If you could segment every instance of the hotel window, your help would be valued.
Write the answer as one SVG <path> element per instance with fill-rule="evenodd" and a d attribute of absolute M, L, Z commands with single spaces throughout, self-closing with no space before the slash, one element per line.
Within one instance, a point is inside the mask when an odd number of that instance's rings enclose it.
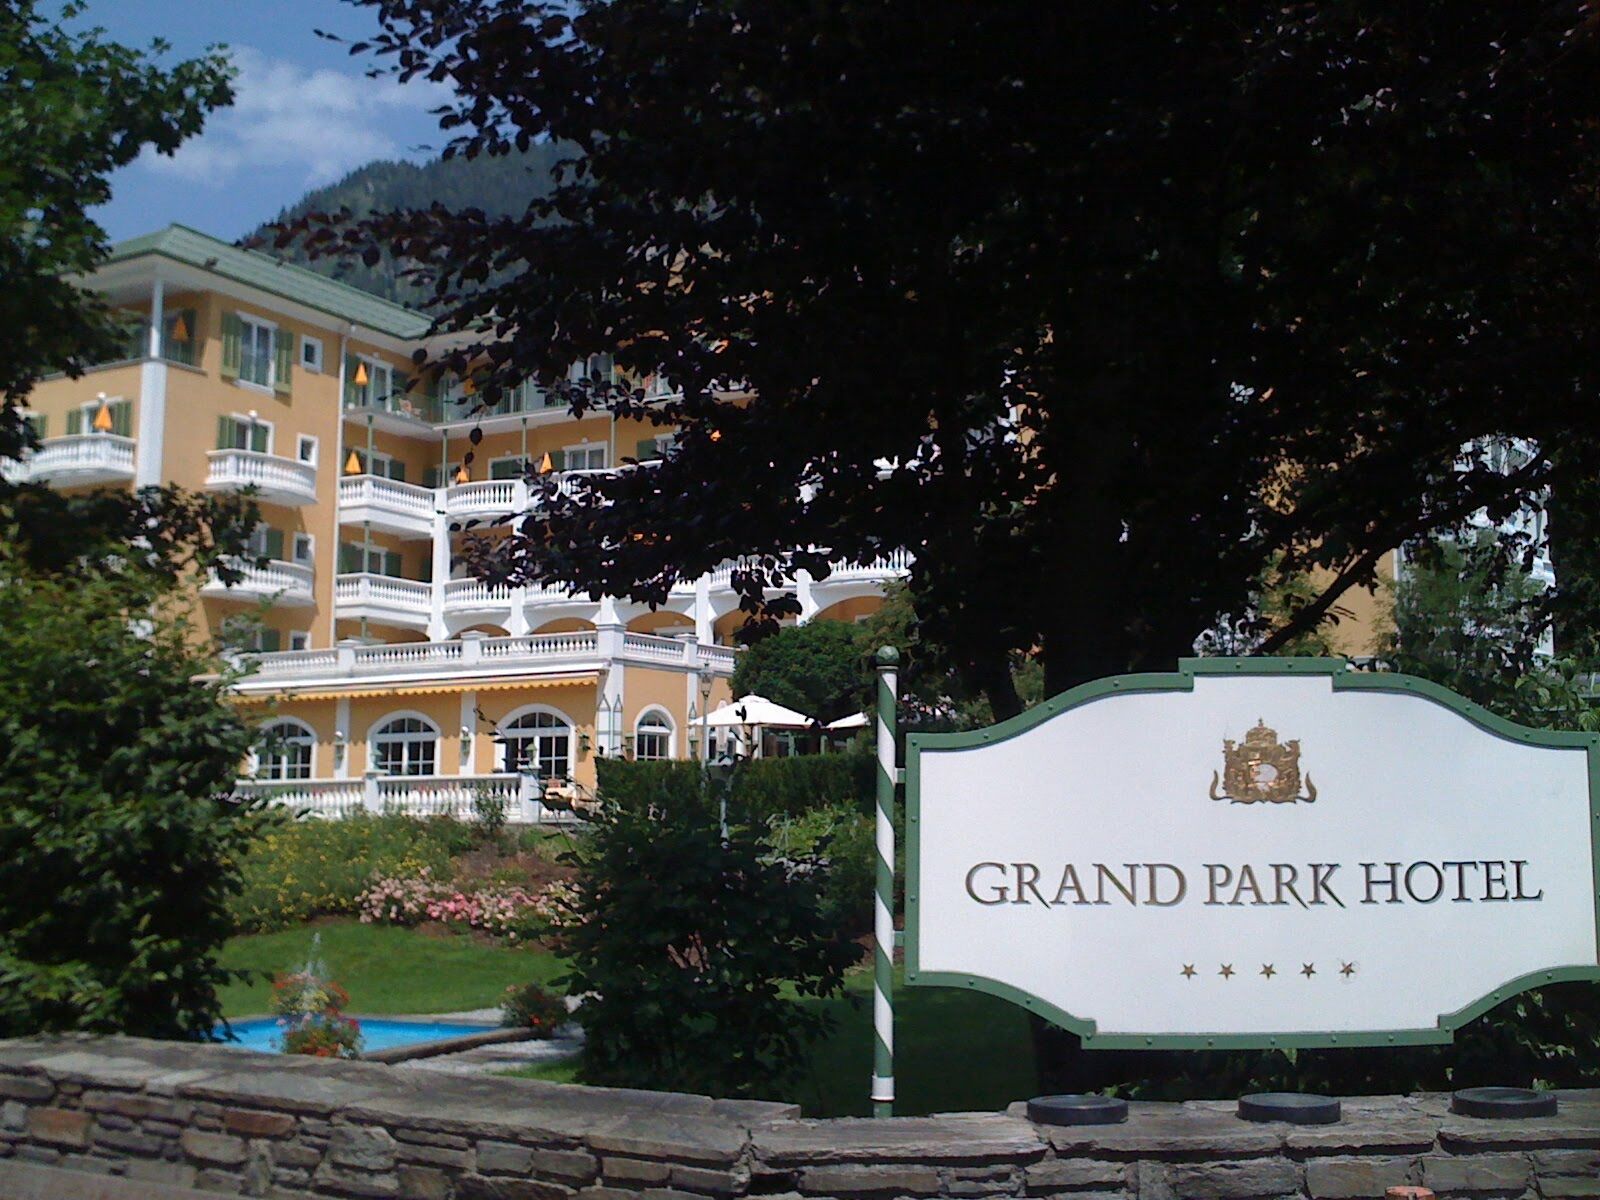
<path fill-rule="evenodd" d="M 354 454 L 364 473 L 384 477 L 400 482 L 406 482 L 406 468 L 404 462 L 382 452 L 354 449 Z"/>
<path fill-rule="evenodd" d="M 247 450 L 260 453 L 270 453 L 272 445 L 272 427 L 270 423 L 248 417 L 230 416 L 220 416 L 218 427 L 217 449 L 228 449 Z"/>
<path fill-rule="evenodd" d="M 309 465 L 315 466 L 317 461 L 317 454 L 318 442 L 316 437 L 309 435 L 299 435 L 297 439 L 297 456 L 300 461 Z"/>
<path fill-rule="evenodd" d="M 403 411 L 411 406 L 409 401 L 402 406 L 400 396 L 395 395 L 394 369 L 387 363 L 374 358 L 358 355 L 347 355 L 346 360 L 345 381 L 346 407 L 371 407 L 386 411 Z"/>
<path fill-rule="evenodd" d="M 514 456 L 490 460 L 489 467 L 489 478 L 493 480 L 504 479 L 522 479 L 525 473 L 524 459 Z"/>
<path fill-rule="evenodd" d="M 223 313 L 223 339 L 221 373 L 223 378 L 271 389 L 282 396 L 290 392 L 293 338 L 267 321 L 233 312 Z"/>
<path fill-rule="evenodd" d="M 300 340 L 301 352 L 301 364 L 303 368 L 309 371 L 320 373 L 323 368 L 323 344 L 321 339 L 303 335 Z"/>
<path fill-rule="evenodd" d="M 423 776 L 435 774 L 438 731 L 430 722 L 418 717 L 398 717 L 390 720 L 377 729 L 369 738 L 373 759 L 373 769 L 382 776 Z"/>
<path fill-rule="evenodd" d="M 365 573 L 403 579 L 403 559 L 401 553 L 376 546 L 366 547 L 359 543 L 343 543 L 339 549 L 339 574 Z"/>
<path fill-rule="evenodd" d="M 252 557 L 262 557 L 276 561 L 283 561 L 285 557 L 285 537 L 283 531 L 264 524 L 256 527 L 247 540 L 247 550 Z"/>
<path fill-rule="evenodd" d="M 292 631 L 289 636 L 289 649 L 295 651 L 302 651 L 310 648 L 310 633 L 306 631 Z"/>
<path fill-rule="evenodd" d="M 314 564 L 314 540 L 313 535 L 306 533 L 295 533 L 293 540 L 293 562 L 310 567 Z"/>
<path fill-rule="evenodd" d="M 527 770 L 544 779 L 566 779 L 570 772 L 571 740 L 571 725 L 562 717 L 550 711 L 536 710 L 515 717 L 503 726 L 504 770 L 511 771 Z"/>
<path fill-rule="evenodd" d="M 665 760 L 673 757 L 672 748 L 673 728 L 669 718 L 659 710 L 649 710 L 641 716 L 636 727 L 635 740 L 635 758 L 639 760 Z"/>
<path fill-rule="evenodd" d="M 262 780 L 281 781 L 309 780 L 312 776 L 315 741 L 314 731 L 297 721 L 281 720 L 265 726 L 257 750 L 257 778 Z"/>
<path fill-rule="evenodd" d="M 132 415 L 131 400 L 119 399 L 106 402 L 111 428 L 108 430 L 96 430 L 95 422 L 99 415 L 100 403 L 95 401 L 69 410 L 66 416 L 66 433 L 70 436 L 97 433 L 109 433 L 117 436 L 132 437 Z"/>
<path fill-rule="evenodd" d="M 191 366 L 198 366 L 198 350 L 197 309 L 185 308 L 164 313 L 161 346 L 161 356 L 167 360 Z"/>
<path fill-rule="evenodd" d="M 606 468 L 607 449 L 605 445 L 597 443 L 566 447 L 563 452 L 563 469 L 568 471 L 585 470 L 600 470 Z"/>

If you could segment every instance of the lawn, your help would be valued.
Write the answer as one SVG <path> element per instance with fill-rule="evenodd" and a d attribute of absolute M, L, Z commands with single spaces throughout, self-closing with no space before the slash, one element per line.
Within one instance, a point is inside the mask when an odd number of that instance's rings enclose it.
<path fill-rule="evenodd" d="M 305 962 L 314 932 L 321 935 L 321 955 L 331 974 L 351 993 L 351 1011 L 370 1014 L 437 1013 L 494 1006 L 509 983 L 550 980 L 561 973 L 560 961 L 546 953 L 483 944 L 466 935 L 430 936 L 402 928 L 361 924 L 352 920 L 231 939 L 223 956 L 224 965 L 265 973 L 252 983 L 233 985 L 223 992 L 225 1014 L 233 1018 L 266 1013 L 270 976 Z M 1026 1014 L 993 997 L 959 990 L 897 987 L 896 1014 L 898 1113 L 905 1115 L 942 1111 L 995 1110 L 1036 1091 Z M 868 1082 L 872 1067 L 871 970 L 851 971 L 845 997 L 820 1003 L 835 1019 L 835 1029 L 814 1048 L 806 1073 L 780 1099 L 795 1100 L 812 1116 L 869 1115 Z M 577 1063 L 567 1060 L 528 1071 L 530 1077 L 573 1083 Z"/>
<path fill-rule="evenodd" d="M 309 955 L 313 934 L 321 935 L 320 953 L 332 976 L 349 991 L 351 1012 L 374 1014 L 439 1013 L 495 1006 L 508 984 L 549 980 L 562 972 L 558 960 L 546 953 L 484 944 L 467 935 L 428 936 L 405 928 L 361 924 L 353 919 L 271 933 L 239 936 L 229 940 L 222 956 L 223 965 L 258 972 L 252 982 L 233 984 L 222 991 L 225 1016 L 240 1017 L 267 1013 L 271 975 L 299 967 Z"/>

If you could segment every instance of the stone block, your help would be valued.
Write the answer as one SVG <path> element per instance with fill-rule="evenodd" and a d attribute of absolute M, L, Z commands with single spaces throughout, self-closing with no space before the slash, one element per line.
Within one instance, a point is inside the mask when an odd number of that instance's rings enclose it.
<path fill-rule="evenodd" d="M 633 1191 L 603 1186 L 592 1186 L 579 1190 L 575 1195 L 575 1200 L 638 1200 L 638 1193 Z M 793 1199 L 798 1200 L 798 1196 Z"/>
<path fill-rule="evenodd" d="M 312 1177 L 314 1189 L 321 1193 L 360 1198 L 364 1200 L 385 1200 L 399 1196 L 399 1182 L 397 1174 L 390 1172 L 374 1172 L 358 1169 L 341 1167 L 325 1160 L 317 1169 Z"/>
<path fill-rule="evenodd" d="M 0 1129 L 15 1132 L 20 1132 L 26 1129 L 26 1117 L 27 1107 L 19 1101 L 9 1100 L 0 1105 Z"/>
<path fill-rule="evenodd" d="M 275 1164 L 293 1168 L 309 1168 L 317 1166 L 322 1160 L 322 1152 L 317 1149 L 298 1142 L 274 1144 L 271 1148 L 271 1155 Z"/>
<path fill-rule="evenodd" d="M 392 1171 L 396 1164 L 396 1142 L 386 1129 L 374 1126 L 339 1125 L 334 1127 L 329 1143 L 327 1156 L 331 1162 L 340 1166 L 369 1171 Z"/>
<path fill-rule="evenodd" d="M 89 1090 L 83 1095 L 83 1107 L 97 1113 L 110 1113 L 134 1120 L 149 1119 L 185 1123 L 193 1116 L 193 1106 L 166 1098 L 119 1091 Z"/>
<path fill-rule="evenodd" d="M 810 1167 L 801 1172 L 801 1191 L 808 1194 L 841 1197 L 866 1195 L 937 1196 L 941 1190 L 938 1172 L 935 1168 L 909 1165 L 848 1165 Z"/>
<path fill-rule="evenodd" d="M 428 1130 L 413 1128 L 402 1125 L 390 1126 L 390 1132 L 400 1142 L 459 1150 L 465 1150 L 471 1147 L 471 1141 L 465 1137 Z"/>
<path fill-rule="evenodd" d="M 469 1170 L 473 1166 L 471 1150 L 400 1142 L 396 1149 L 397 1162 L 449 1168 L 459 1171 Z"/>
<path fill-rule="evenodd" d="M 94 1116 L 95 1123 L 98 1128 L 124 1131 L 137 1128 L 136 1122 L 130 1118 L 109 1112 L 102 1112 Z"/>
<path fill-rule="evenodd" d="M 160 1157 L 170 1142 L 164 1139 L 153 1137 L 138 1130 L 117 1130 L 99 1126 L 93 1132 L 92 1139 L 95 1145 L 123 1154 L 139 1157 Z"/>
<path fill-rule="evenodd" d="M 1033 1164 L 1026 1168 L 1025 1184 L 1028 1194 L 1037 1195 L 1066 1191 L 1123 1186 L 1127 1183 L 1129 1171 L 1127 1164 L 1086 1159 L 1052 1159 Z"/>
<path fill-rule="evenodd" d="M 901 1118 L 891 1121 L 856 1119 L 785 1121 L 754 1128 L 751 1132 L 757 1165 L 769 1167 L 871 1163 L 959 1164 L 1003 1161 L 1020 1165 L 1043 1157 L 1048 1147 L 1030 1122 L 996 1114 L 964 1114 L 955 1116 Z M 686 1157 L 668 1152 L 659 1157 Z"/>
<path fill-rule="evenodd" d="M 182 1151 L 189 1158 L 203 1164 L 214 1166 L 238 1166 L 243 1164 L 247 1155 L 247 1145 L 242 1139 L 222 1134 L 190 1129 L 184 1131 L 179 1140 Z"/>
<path fill-rule="evenodd" d="M 0 1098 L 24 1101 L 31 1103 L 47 1102 L 55 1096 L 55 1088 L 49 1080 L 41 1077 L 0 1074 Z"/>
<path fill-rule="evenodd" d="M 594 1155 L 581 1150 L 540 1149 L 533 1151 L 530 1167 L 531 1173 L 544 1177 L 553 1178 L 569 1185 L 578 1186 L 592 1182 L 597 1176 L 599 1169 L 599 1161 Z"/>
<path fill-rule="evenodd" d="M 1567 1198 L 1600 1197 L 1600 1178 L 1579 1176 L 1555 1176 L 1539 1180 L 1539 1189 L 1542 1196 L 1549 1200 L 1569 1200 Z"/>
<path fill-rule="evenodd" d="M 1285 1145 L 1292 1152 L 1308 1155 L 1348 1155 L 1373 1154 L 1394 1156 L 1405 1152 L 1424 1153 L 1432 1149 L 1438 1134 L 1437 1123 L 1421 1118 L 1400 1118 L 1379 1122 L 1369 1118 L 1342 1121 L 1332 1126 L 1291 1128 L 1285 1138 Z"/>
<path fill-rule="evenodd" d="M 563 1200 L 574 1195 L 573 1190 L 561 1185 L 538 1180 L 505 1178 L 491 1178 L 477 1174 L 468 1174 L 456 1178 L 455 1200 Z"/>
<path fill-rule="evenodd" d="M 1543 1148 L 1593 1148 L 1600 1144 L 1600 1114 L 1591 1119 L 1583 1113 L 1562 1113 L 1556 1117 L 1532 1120 L 1486 1120 L 1454 1119 L 1441 1124 L 1439 1139 L 1441 1148 L 1456 1154 Z"/>
<path fill-rule="evenodd" d="M 1247 1198 L 1297 1195 L 1301 1187 L 1297 1165 L 1280 1157 L 1241 1161 L 1170 1163 L 1166 1177 L 1174 1192 L 1185 1200 L 1243 1200 Z"/>
<path fill-rule="evenodd" d="M 1415 1183 L 1416 1169 L 1414 1160 L 1403 1158 L 1365 1157 L 1321 1157 L 1308 1160 L 1305 1166 L 1306 1191 L 1313 1200 L 1362 1200 L 1366 1198 L 1383 1196 L 1388 1187 Z"/>
<path fill-rule="evenodd" d="M 60 1151 L 48 1147 L 23 1144 L 16 1147 L 14 1153 L 16 1158 L 47 1165 L 54 1165 L 60 1162 L 62 1155 Z"/>
<path fill-rule="evenodd" d="M 159 1160 L 140 1159 L 129 1161 L 126 1166 L 125 1174 L 128 1179 L 177 1187 L 189 1188 L 193 1185 L 196 1175 L 196 1169 L 187 1163 Z"/>
<path fill-rule="evenodd" d="M 123 1165 L 119 1160 L 97 1157 L 86 1154 L 66 1154 L 61 1161 L 61 1167 L 66 1170 L 108 1176 L 116 1174 Z"/>
<path fill-rule="evenodd" d="M 749 1172 L 744 1170 L 719 1170 L 679 1165 L 674 1165 L 671 1169 L 668 1182 L 670 1187 L 684 1191 L 729 1198 L 745 1191 L 749 1181 Z"/>
<path fill-rule="evenodd" d="M 224 1195 L 243 1195 L 244 1183 L 242 1177 L 236 1174 L 210 1168 L 198 1170 L 195 1181 L 196 1188 L 206 1192 Z"/>
<path fill-rule="evenodd" d="M 1530 1163 L 1526 1155 L 1514 1153 L 1489 1153 L 1452 1156 L 1432 1156 L 1421 1159 L 1421 1183 L 1439 1195 L 1473 1192 L 1520 1194 L 1527 1186 L 1530 1174 Z"/>
<path fill-rule="evenodd" d="M 451 1192 L 451 1176 L 435 1167 L 404 1164 L 398 1168 L 399 1195 L 404 1200 L 449 1200 Z"/>
<path fill-rule="evenodd" d="M 296 1126 L 295 1117 L 285 1113 L 246 1109 L 231 1109 L 225 1109 L 222 1115 L 222 1127 L 226 1132 L 247 1137 L 278 1138 L 287 1136 L 293 1132 Z"/>
<path fill-rule="evenodd" d="M 645 1158 L 668 1159 L 696 1164 L 727 1165 L 739 1160 L 745 1148 L 744 1130 L 723 1123 L 685 1118 L 671 1118 L 654 1115 L 627 1116 L 611 1125 L 589 1132 L 585 1140 L 593 1151 Z"/>
<path fill-rule="evenodd" d="M 1128 1122 L 1113 1126 L 1068 1126 L 1039 1128 L 1061 1157 L 1195 1158 L 1205 1156 L 1228 1160 L 1279 1153 L 1284 1145 L 1287 1126 L 1244 1123 L 1229 1112 L 1181 1109 L 1172 1105 L 1131 1104 Z"/>
<path fill-rule="evenodd" d="M 668 1163 L 633 1159 L 617 1156 L 605 1156 L 600 1161 L 601 1174 L 606 1183 L 639 1186 L 665 1184 L 669 1179 L 672 1169 Z M 480 1148 L 480 1166 L 482 1153 Z"/>
<path fill-rule="evenodd" d="M 1567 1149 L 1534 1150 L 1529 1154 L 1535 1174 L 1542 1178 L 1549 1175 L 1575 1175 L 1600 1173 L 1600 1150 Z"/>
<path fill-rule="evenodd" d="M 52 1145 L 81 1149 L 87 1147 L 91 1116 L 85 1112 L 51 1107 L 37 1107 L 29 1110 L 26 1117 L 27 1132 L 33 1140 Z"/>

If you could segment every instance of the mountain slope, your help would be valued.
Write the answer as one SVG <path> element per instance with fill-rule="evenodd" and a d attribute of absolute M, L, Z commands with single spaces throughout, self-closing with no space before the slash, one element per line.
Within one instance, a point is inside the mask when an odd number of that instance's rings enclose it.
<path fill-rule="evenodd" d="M 380 160 L 362 166 L 335 183 L 314 190 L 279 213 L 274 222 L 289 221 L 313 212 L 333 212 L 345 207 L 358 216 L 395 208 L 424 208 L 436 202 L 453 209 L 477 208 L 494 217 L 520 214 L 530 201 L 551 191 L 551 167 L 566 152 L 555 146 L 541 143 L 524 152 L 498 157 L 438 159 L 421 164 Z M 422 291 L 399 275 L 405 264 L 386 252 L 374 266 L 325 258 L 313 260 L 298 248 L 275 252 L 289 260 L 390 300 L 427 311 Z M 267 223 L 245 237 L 247 242 L 267 234 Z"/>

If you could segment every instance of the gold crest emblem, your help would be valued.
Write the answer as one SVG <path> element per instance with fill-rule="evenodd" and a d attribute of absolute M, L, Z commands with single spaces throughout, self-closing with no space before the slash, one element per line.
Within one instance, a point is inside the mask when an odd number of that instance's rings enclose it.
<path fill-rule="evenodd" d="M 1318 793 L 1308 773 L 1304 778 L 1305 794 L 1300 794 L 1302 779 L 1299 762 L 1300 746 L 1298 739 L 1280 743 L 1276 732 L 1260 721 L 1249 731 L 1241 744 L 1228 739 L 1223 741 L 1224 769 L 1221 773 L 1214 772 L 1209 795 L 1213 801 L 1227 800 L 1238 804 L 1315 802 Z"/>

